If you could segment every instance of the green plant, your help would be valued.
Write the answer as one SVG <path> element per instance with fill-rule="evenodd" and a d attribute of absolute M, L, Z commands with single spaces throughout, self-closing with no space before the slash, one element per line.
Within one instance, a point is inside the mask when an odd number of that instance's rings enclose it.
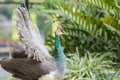
<path fill-rule="evenodd" d="M 119 80 L 120 76 L 120 70 L 118 69 L 116 69 L 112 66 L 118 63 L 115 63 L 110 60 L 108 60 L 112 58 L 109 55 L 109 53 L 104 53 L 102 56 L 101 53 L 96 53 L 90 54 L 92 53 L 87 52 L 84 57 L 81 57 L 77 49 L 76 53 L 74 53 L 71 57 L 67 59 L 67 66 L 68 68 L 66 76 L 65 75 L 64 80 Z M 108 58 L 109 56 L 109 59 Z"/>
<path fill-rule="evenodd" d="M 58 20 L 64 20 L 64 22 L 60 24 L 62 25 L 68 34 L 67 36 L 63 36 L 63 40 L 62 44 L 65 48 L 65 52 L 74 52 L 76 47 L 78 47 L 82 55 L 88 51 L 93 52 L 108 52 L 106 51 L 116 52 L 117 55 L 120 60 L 120 54 L 119 56 L 120 50 L 120 27 L 119 29 L 120 23 L 119 24 L 120 18 L 120 7 L 118 1 L 118 0 L 111 1 L 105 0 L 81 0 L 77 2 L 76 2 L 72 0 L 66 0 L 64 1 L 58 1 L 58 3 L 56 5 L 58 9 L 59 11 L 60 9 L 60 13 L 58 13 L 53 16 L 60 15 L 56 17 L 60 19 Z M 53 40 L 50 40 L 54 37 L 51 37 L 47 39 L 49 43 L 50 44 L 46 43 L 51 46 L 53 42 Z"/>

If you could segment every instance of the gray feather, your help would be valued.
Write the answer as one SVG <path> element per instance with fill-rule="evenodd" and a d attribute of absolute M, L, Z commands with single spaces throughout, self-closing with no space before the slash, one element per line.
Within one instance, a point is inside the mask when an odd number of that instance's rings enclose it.
<path fill-rule="evenodd" d="M 23 43 L 26 48 L 25 52 L 28 57 L 33 57 L 34 60 L 40 61 L 44 61 L 48 59 L 52 58 L 47 49 L 45 45 L 44 44 L 44 39 L 41 35 L 38 28 L 36 27 L 35 31 L 33 28 L 33 25 L 29 18 L 29 15 L 27 9 L 26 9 L 22 7 L 18 8 L 13 11 L 17 14 L 17 19 L 15 19 L 17 23 L 16 22 L 17 26 L 17 29 L 18 27 L 20 41 Z"/>
<path fill-rule="evenodd" d="M 10 46 L 10 51 L 9 52 L 10 58 L 23 58 L 27 57 L 25 54 L 25 47 L 21 44 L 17 42 L 14 42 L 8 46 Z"/>

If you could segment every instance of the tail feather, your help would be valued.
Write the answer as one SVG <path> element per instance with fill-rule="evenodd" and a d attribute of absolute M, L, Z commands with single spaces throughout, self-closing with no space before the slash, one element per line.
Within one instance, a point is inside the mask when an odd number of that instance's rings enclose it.
<path fill-rule="evenodd" d="M 38 27 L 37 29 L 37 25 L 35 30 L 33 29 L 33 25 L 29 18 L 29 16 L 28 12 L 26 8 L 21 7 L 14 10 L 14 11 L 17 15 L 17 19 L 15 19 L 17 23 L 17 27 L 19 32 L 19 38 L 23 44 L 24 44 L 26 48 L 25 52 L 28 57 L 34 57 L 32 58 L 38 61 L 43 61 L 51 58 L 51 56 L 48 51 L 45 45 L 44 44 L 44 39 L 40 33 Z"/>

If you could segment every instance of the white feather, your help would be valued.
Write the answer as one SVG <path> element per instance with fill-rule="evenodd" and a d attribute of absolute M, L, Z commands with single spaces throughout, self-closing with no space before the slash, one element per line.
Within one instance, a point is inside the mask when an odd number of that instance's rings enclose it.
<path fill-rule="evenodd" d="M 55 76 L 57 73 L 57 71 L 52 71 L 48 74 L 44 75 L 37 80 L 57 80 L 55 77 Z"/>
<path fill-rule="evenodd" d="M 21 41 L 25 46 L 26 48 L 26 52 L 25 52 L 28 57 L 34 57 L 32 58 L 38 61 L 43 61 L 47 59 L 50 59 L 51 57 L 51 56 L 48 51 L 48 50 L 44 44 L 44 39 L 40 33 L 38 27 L 37 29 L 37 25 L 35 30 L 34 31 L 33 26 L 33 25 L 29 18 L 29 15 L 27 9 L 26 9 L 22 7 L 18 8 L 13 11 L 17 14 L 17 17 L 16 22 L 19 33 L 19 37 Z"/>

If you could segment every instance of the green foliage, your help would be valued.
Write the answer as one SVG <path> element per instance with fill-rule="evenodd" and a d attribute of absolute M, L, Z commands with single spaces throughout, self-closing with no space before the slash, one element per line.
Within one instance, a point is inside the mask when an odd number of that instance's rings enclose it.
<path fill-rule="evenodd" d="M 110 54 L 112 53 L 103 53 L 103 55 L 101 55 L 101 53 L 94 54 L 86 53 L 84 57 L 81 57 L 79 53 L 79 52 L 75 53 L 70 57 L 72 58 L 68 58 L 67 61 L 67 66 L 68 68 L 66 76 L 65 75 L 64 80 L 119 80 L 120 78 L 120 70 L 118 69 L 116 69 L 112 66 L 118 64 L 108 60 L 111 59 L 109 55 Z M 109 57 L 109 59 L 107 58 Z"/>
<path fill-rule="evenodd" d="M 42 15 L 37 17 L 41 19 L 39 20 L 38 21 L 39 26 L 45 26 L 43 25 L 47 22 L 49 23 L 44 27 L 47 31 L 49 30 L 50 31 L 53 20 L 57 20 L 56 19 L 64 21 L 64 22 L 60 24 L 65 30 L 65 31 L 69 34 L 61 37 L 62 45 L 64 47 L 64 51 L 66 54 L 68 58 L 67 59 L 67 67 L 68 65 L 67 73 L 64 78 L 64 80 L 119 80 L 120 78 L 120 72 L 119 67 L 120 67 L 119 63 L 113 62 L 112 61 L 117 58 L 119 61 L 120 59 L 120 0 L 45 0 L 45 2 L 41 5 L 37 6 L 33 6 L 33 11 L 36 11 L 37 15 Z M 52 50 L 54 50 L 54 37 L 50 35 L 46 37 L 46 42 L 47 46 L 51 47 Z M 34 9 L 36 9 L 38 10 L 34 10 Z"/>
<path fill-rule="evenodd" d="M 69 52 L 72 51 L 74 52 L 76 47 L 78 47 L 82 54 L 86 53 L 87 51 L 94 52 L 101 52 L 114 51 L 118 53 L 116 54 L 120 53 L 120 21 L 119 23 L 120 19 L 120 6 L 116 3 L 118 2 L 111 0 L 113 1 L 99 0 L 81 0 L 78 2 L 76 2 L 72 0 L 68 0 L 66 1 L 58 1 L 58 3 L 56 5 L 59 10 L 60 8 L 59 19 L 63 20 L 63 18 L 67 18 L 68 19 L 64 19 L 64 23 L 61 24 L 64 28 L 68 35 L 63 37 L 62 39 L 63 39 L 62 45 L 65 47 L 65 52 Z M 52 39 L 51 42 L 52 43 L 53 43 Z M 58 14 L 59 13 L 55 14 L 58 15 Z M 50 39 L 49 42 L 50 44 Z M 50 45 L 52 45 L 51 43 Z"/>
<path fill-rule="evenodd" d="M 111 4 L 111 2 L 107 1 L 108 3 L 107 3 L 102 0 L 87 0 L 79 0 L 82 2 L 77 2 L 77 3 L 71 0 L 66 0 L 68 1 L 58 1 L 59 3 L 55 5 L 57 6 L 60 11 L 59 15 L 58 13 L 54 15 L 59 20 L 64 20 L 64 22 L 60 24 L 65 30 L 68 34 L 69 35 L 63 36 L 61 37 L 62 45 L 66 54 L 69 58 L 67 58 L 67 62 L 68 68 L 66 76 L 65 75 L 64 80 L 119 80 L 120 76 L 120 72 L 119 69 L 115 68 L 116 67 L 116 63 L 115 62 L 111 62 L 117 57 L 117 59 L 120 59 L 120 54 L 119 56 L 120 50 L 120 25 L 119 10 L 120 12 L 118 5 L 114 0 Z M 54 49 L 54 45 L 53 47 L 54 41 L 54 37 L 50 36 L 48 37 L 47 38 L 47 45 L 48 45 L 53 49 Z M 76 54 L 76 47 L 78 52 Z M 73 55 L 74 56 L 70 57 L 72 53 Z M 99 53 L 94 53 L 96 52 L 101 52 Z M 114 55 L 111 54 L 112 51 Z M 102 5 L 103 3 L 104 5 L 104 6 Z M 104 53 L 107 52 L 109 53 Z"/>

